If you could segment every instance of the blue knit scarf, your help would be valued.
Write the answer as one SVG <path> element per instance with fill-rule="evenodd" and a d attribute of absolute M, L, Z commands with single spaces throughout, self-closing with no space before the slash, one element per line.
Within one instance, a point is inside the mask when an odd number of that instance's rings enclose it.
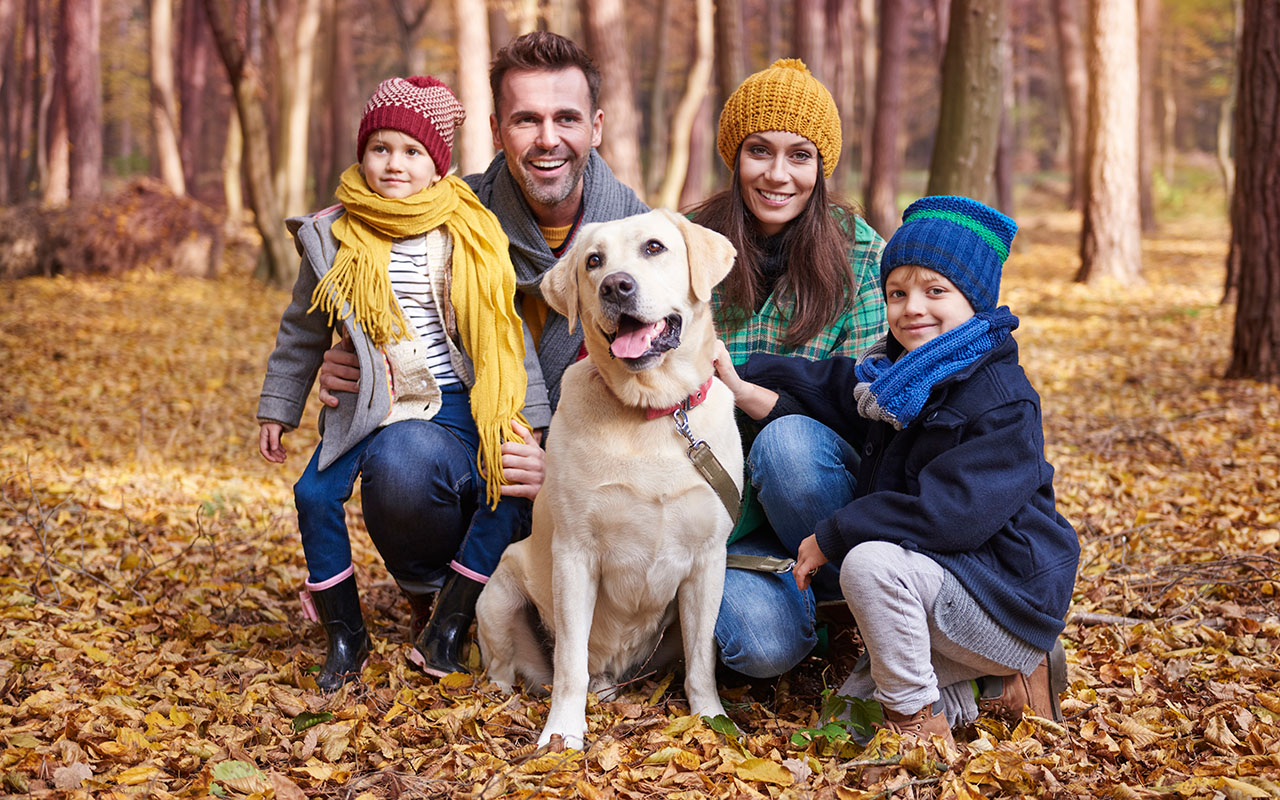
<path fill-rule="evenodd" d="M 888 422 L 898 431 L 911 423 L 924 407 L 934 386 L 946 378 L 960 371 L 1001 344 L 1020 323 L 1005 305 L 993 311 L 978 313 L 959 326 L 892 360 L 887 356 L 887 335 L 862 354 L 854 368 L 858 382 L 854 391 L 859 413 L 864 418 Z"/>

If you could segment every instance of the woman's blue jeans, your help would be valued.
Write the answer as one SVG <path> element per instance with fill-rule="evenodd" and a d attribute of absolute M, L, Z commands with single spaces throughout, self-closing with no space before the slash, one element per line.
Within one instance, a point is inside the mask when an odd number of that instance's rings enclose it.
<path fill-rule="evenodd" d="M 814 532 L 816 524 L 853 500 L 859 458 L 853 447 L 831 429 L 810 418 L 792 414 L 769 423 L 755 439 L 748 457 L 750 478 L 770 524 L 729 545 L 728 552 L 794 558 L 802 541 Z M 807 591 L 799 591 L 793 575 L 734 569 L 727 570 L 721 607 L 715 631 L 721 662 L 736 671 L 757 678 L 772 677 L 788 671 L 806 657 L 817 642 L 815 600 L 840 600 L 839 564 L 824 564 Z"/>
<path fill-rule="evenodd" d="M 311 583 L 318 583 L 336 575 L 351 565 L 351 551 L 344 508 L 359 475 L 363 515 L 371 538 L 395 581 L 407 591 L 422 593 L 438 587 L 452 561 L 459 572 L 483 580 L 493 572 L 506 545 L 528 533 L 531 506 L 527 499 L 503 497 L 495 511 L 485 503 L 486 484 L 477 467 L 478 436 L 465 388 L 460 385 L 443 386 L 443 408 L 430 420 L 404 420 L 375 430 L 322 471 L 317 468 L 319 448 L 294 488 L 299 525 Z"/>

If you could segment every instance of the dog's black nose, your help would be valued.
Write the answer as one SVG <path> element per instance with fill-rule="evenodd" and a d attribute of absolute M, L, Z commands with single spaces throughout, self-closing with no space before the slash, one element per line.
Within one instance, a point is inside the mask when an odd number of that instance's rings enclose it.
<path fill-rule="evenodd" d="M 602 300 L 618 303 L 633 296 L 636 288 L 635 279 L 627 273 L 619 272 L 607 276 L 602 282 L 599 290 L 599 294 Z"/>

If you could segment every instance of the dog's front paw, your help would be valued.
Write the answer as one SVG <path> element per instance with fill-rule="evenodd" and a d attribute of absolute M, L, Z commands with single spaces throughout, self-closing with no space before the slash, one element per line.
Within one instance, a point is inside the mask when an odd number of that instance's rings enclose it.
<path fill-rule="evenodd" d="M 538 738 L 538 746 L 542 747 L 552 743 L 553 737 L 558 737 L 562 744 L 562 749 L 569 749 L 584 750 L 584 740 L 586 731 L 585 714 L 580 721 L 569 723 L 557 721 L 554 712 Z"/>

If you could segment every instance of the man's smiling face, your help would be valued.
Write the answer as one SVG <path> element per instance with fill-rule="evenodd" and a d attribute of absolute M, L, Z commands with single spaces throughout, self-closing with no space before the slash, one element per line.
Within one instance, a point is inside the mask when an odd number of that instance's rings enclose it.
<path fill-rule="evenodd" d="M 519 184 L 539 223 L 549 226 L 569 225 L 578 211 L 582 190 L 582 179 L 592 148 L 601 143 L 604 112 L 592 108 L 587 78 L 579 68 L 572 67 L 559 70 L 512 70 L 503 77 L 498 107 L 491 121 L 494 145 L 505 152 L 508 168 Z"/>

